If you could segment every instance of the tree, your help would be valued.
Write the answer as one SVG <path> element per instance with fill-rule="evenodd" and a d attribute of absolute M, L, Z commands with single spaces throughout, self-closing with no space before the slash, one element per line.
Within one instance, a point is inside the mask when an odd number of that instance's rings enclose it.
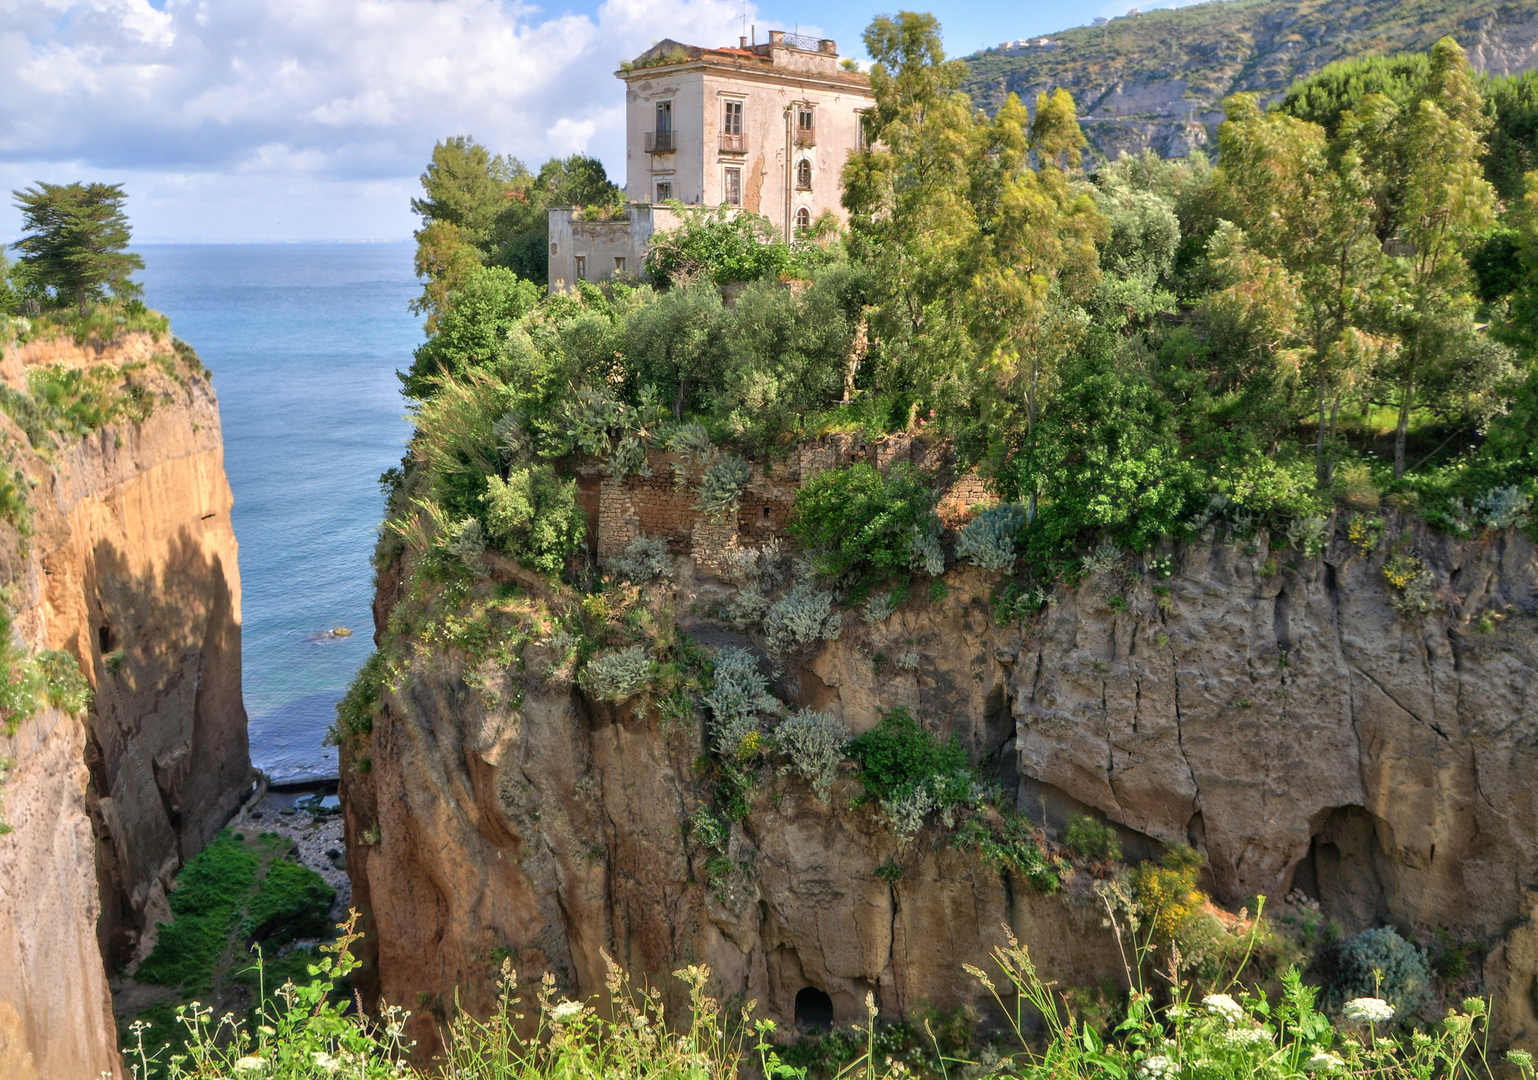
<path fill-rule="evenodd" d="M 126 197 L 120 185 L 98 183 L 57 185 L 40 182 L 33 187 L 12 193 L 23 216 L 23 238 L 14 244 L 34 281 L 54 290 L 58 299 L 73 294 L 82 318 L 87 314 L 87 300 L 102 298 L 104 287 L 120 298 L 134 297 L 142 290 L 128 277 L 132 270 L 144 268 L 141 257 L 126 250 L 132 233 L 123 206 Z"/>

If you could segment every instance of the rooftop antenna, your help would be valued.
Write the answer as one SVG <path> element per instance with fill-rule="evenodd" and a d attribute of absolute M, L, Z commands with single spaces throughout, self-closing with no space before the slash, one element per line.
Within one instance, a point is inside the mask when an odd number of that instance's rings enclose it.
<path fill-rule="evenodd" d="M 741 7 L 741 15 L 742 29 L 747 30 L 746 9 L 746 0 L 743 0 Z M 745 33 L 743 36 L 747 36 Z"/>

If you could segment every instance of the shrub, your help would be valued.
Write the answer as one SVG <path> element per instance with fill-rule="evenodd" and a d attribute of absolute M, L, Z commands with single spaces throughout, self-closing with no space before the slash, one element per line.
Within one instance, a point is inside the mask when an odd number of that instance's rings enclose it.
<path fill-rule="evenodd" d="M 714 749 L 727 761 L 737 760 L 751 736 L 757 738 L 761 714 L 776 715 L 782 706 L 768 691 L 768 683 L 752 653 L 744 649 L 724 648 L 718 654 L 710 676 L 710 687 L 702 699 L 713 715 Z M 753 752 L 759 747 L 755 742 Z"/>
<path fill-rule="evenodd" d="M 764 629 L 770 651 L 783 656 L 819 640 L 836 640 L 841 632 L 842 620 L 841 614 L 833 610 L 833 598 L 831 594 L 803 585 L 770 605 L 764 616 Z"/>
<path fill-rule="evenodd" d="M 1385 1000 L 1394 1006 L 1396 1019 L 1407 1019 L 1426 1001 L 1430 979 L 1430 965 L 1425 953 L 1403 939 L 1393 927 L 1383 927 L 1364 931 L 1349 938 L 1340 946 L 1337 973 L 1331 987 L 1331 999 L 1337 1005 L 1352 998 L 1375 997 Z"/>
<path fill-rule="evenodd" d="M 650 681 L 653 665 L 645 648 L 639 644 L 599 655 L 588 661 L 581 676 L 582 687 L 597 700 L 620 703 L 640 692 Z"/>
<path fill-rule="evenodd" d="M 746 461 L 737 454 L 725 454 L 716 458 L 706 467 L 697 493 L 696 508 L 709 517 L 720 520 L 737 513 L 741 493 L 750 476 L 750 470 Z"/>
<path fill-rule="evenodd" d="M 1172 941 L 1179 935 L 1188 921 L 1200 911 L 1206 899 L 1196 884 L 1204 859 L 1185 844 L 1173 844 L 1167 848 L 1160 862 L 1149 861 L 1139 864 L 1132 874 L 1133 895 L 1150 919 L 1156 934 L 1161 940 Z"/>
<path fill-rule="evenodd" d="M 804 709 L 787 717 L 774 731 L 772 741 L 775 750 L 789 758 L 789 763 L 780 772 L 793 771 L 811 786 L 819 799 L 825 802 L 849 740 L 849 733 L 843 722 L 831 714 Z"/>
<path fill-rule="evenodd" d="M 70 653 L 57 650 L 46 650 L 38 654 L 36 662 L 45 687 L 44 693 L 49 704 L 68 714 L 78 714 L 88 706 L 92 698 L 92 690 L 75 657 Z"/>
<path fill-rule="evenodd" d="M 620 555 L 612 557 L 609 561 L 609 570 L 616 580 L 642 584 L 661 579 L 671 579 L 673 571 L 673 564 L 665 539 L 638 536 L 631 541 Z"/>
<path fill-rule="evenodd" d="M 1080 568 L 1082 576 L 1090 577 L 1109 571 L 1124 557 L 1121 550 L 1112 540 L 1104 539 L 1092 551 L 1081 557 Z"/>
<path fill-rule="evenodd" d="M 1326 534 L 1328 519 L 1322 515 L 1310 515 L 1293 519 L 1288 525 L 1286 532 L 1287 539 L 1290 545 L 1298 549 L 1306 556 L 1316 555 L 1323 551 L 1327 538 Z"/>
<path fill-rule="evenodd" d="M 956 557 L 988 570 L 1009 570 L 1016 560 L 1016 537 L 1025 523 L 1024 507 L 1011 503 L 1001 503 L 984 510 L 962 529 L 955 550 Z"/>
<path fill-rule="evenodd" d="M 1122 850 L 1114 827 L 1087 814 L 1075 814 L 1070 819 L 1064 832 L 1064 841 L 1068 847 L 1087 857 L 1114 860 L 1122 858 Z"/>
<path fill-rule="evenodd" d="M 903 577 L 919 567 L 933 574 L 943 572 L 943 556 L 939 556 L 937 537 L 939 524 L 934 512 L 935 498 L 917 471 L 907 464 L 894 467 L 886 478 L 870 465 L 862 463 L 847 468 L 822 470 L 798 492 L 787 530 L 815 556 L 817 571 L 830 578 L 847 579 L 853 586 Z"/>
<path fill-rule="evenodd" d="M 955 734 L 943 742 L 921 726 L 904 708 L 898 707 L 885 714 L 877 726 L 861 734 L 849 744 L 847 753 L 859 763 L 861 780 L 867 795 L 887 801 L 925 786 L 934 778 L 950 778 L 969 770 L 966 754 Z M 939 794 L 937 806 L 960 801 L 952 787 Z"/>
<path fill-rule="evenodd" d="M 360 668 L 348 690 L 338 702 L 336 708 L 337 718 L 334 730 L 337 737 L 333 741 L 340 745 L 341 738 L 366 736 L 372 732 L 375 710 L 382 697 L 384 673 L 384 657 L 377 651 L 372 653 Z"/>
<path fill-rule="evenodd" d="M 872 624 L 884 621 L 896 611 L 899 605 L 899 601 L 892 593 L 885 591 L 878 591 L 870 594 L 865 603 L 862 617 L 865 622 Z"/>
<path fill-rule="evenodd" d="M 495 475 L 487 478 L 486 519 L 490 532 L 507 554 L 540 573 L 556 574 L 563 570 L 586 536 L 587 518 L 576 498 L 576 481 L 561 480 L 550 465 L 534 465 L 524 469 L 512 470 L 505 481 Z"/>
<path fill-rule="evenodd" d="M 1515 485 L 1490 490 L 1474 501 L 1473 510 L 1486 528 L 1495 530 L 1516 527 L 1525 527 L 1531 519 L 1531 498 Z"/>

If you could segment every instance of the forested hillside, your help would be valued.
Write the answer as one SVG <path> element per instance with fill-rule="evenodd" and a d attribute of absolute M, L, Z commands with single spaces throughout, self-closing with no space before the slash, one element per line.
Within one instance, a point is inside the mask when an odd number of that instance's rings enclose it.
<path fill-rule="evenodd" d="M 1294 81 L 1340 59 L 1427 50 L 1441 36 L 1451 36 L 1466 49 L 1474 69 L 1498 76 L 1527 70 L 1538 58 L 1538 5 L 1520 0 L 1226 0 L 1114 19 L 1102 26 L 1067 29 L 1052 36 L 1053 46 L 1006 52 L 991 49 L 967 58 L 966 91 L 992 112 L 1011 91 L 1030 102 L 1039 91 L 1065 87 L 1079 105 L 1085 132 L 1096 152 L 1108 157 L 1150 146 L 1166 156 L 1182 156 L 1195 146 L 1212 146 L 1224 96 L 1241 90 L 1276 95 Z"/>

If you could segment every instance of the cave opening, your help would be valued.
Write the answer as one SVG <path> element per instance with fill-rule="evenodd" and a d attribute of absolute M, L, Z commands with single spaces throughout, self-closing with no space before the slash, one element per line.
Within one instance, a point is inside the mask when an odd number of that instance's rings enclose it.
<path fill-rule="evenodd" d="M 808 986 L 798 991 L 795 1001 L 795 1021 L 799 1028 L 822 1031 L 831 1029 L 833 1022 L 833 1006 L 830 996 L 822 990 Z"/>
<path fill-rule="evenodd" d="M 113 637 L 111 629 L 108 624 L 104 623 L 98 627 L 98 642 L 100 654 L 104 656 L 112 651 L 113 645 Z"/>

